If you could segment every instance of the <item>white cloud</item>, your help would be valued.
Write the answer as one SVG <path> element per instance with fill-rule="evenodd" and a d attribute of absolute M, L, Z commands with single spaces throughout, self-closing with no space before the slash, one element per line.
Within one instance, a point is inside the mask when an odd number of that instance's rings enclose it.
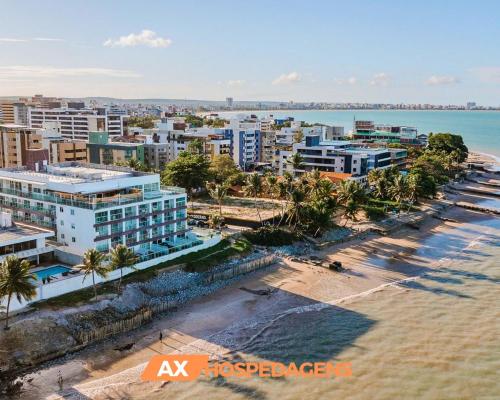
<path fill-rule="evenodd" d="M 124 70 L 101 68 L 60 68 L 48 66 L 0 66 L 0 78 L 45 78 L 68 77 L 97 76 L 101 76 L 121 78 L 136 78 L 141 77 L 141 75 L 132 71 Z"/>
<path fill-rule="evenodd" d="M 237 79 L 239 80 L 230 80 L 227 82 L 228 86 L 234 87 L 238 87 L 243 85 L 247 82 L 245 80 L 241 80 Z"/>
<path fill-rule="evenodd" d="M 383 72 L 381 73 L 374 74 L 372 80 L 370 81 L 370 85 L 375 86 L 387 86 L 388 82 L 389 84 L 390 79 L 389 75 Z"/>
<path fill-rule="evenodd" d="M 294 83 L 300 81 L 301 77 L 297 72 L 289 72 L 291 73 L 281 75 L 272 81 L 273 86 L 274 85 L 287 84 Z"/>
<path fill-rule="evenodd" d="M 342 85 L 346 84 L 351 85 L 355 85 L 358 81 L 356 77 L 350 77 L 346 79 L 342 79 L 338 78 L 334 79 L 334 83 L 339 84 L 337 85 Z"/>
<path fill-rule="evenodd" d="M 478 77 L 479 80 L 484 83 L 500 83 L 500 67 L 477 67 L 479 68 L 475 68 L 471 69 L 471 72 Z"/>
<path fill-rule="evenodd" d="M 0 38 L 0 42 L 9 43 L 23 42 L 27 42 L 27 39 L 13 38 Z"/>
<path fill-rule="evenodd" d="M 118 40 L 108 39 L 102 44 L 107 47 L 126 47 L 145 46 L 153 48 L 163 48 L 167 47 L 171 45 L 172 41 L 171 39 L 158 37 L 156 33 L 150 30 L 142 30 L 141 33 L 137 34 L 132 33 L 126 36 L 121 36 Z"/>
<path fill-rule="evenodd" d="M 66 40 L 59 38 L 54 38 L 40 37 L 36 37 L 32 39 L 35 41 L 39 41 L 54 42 L 63 42 Z"/>
<path fill-rule="evenodd" d="M 433 75 L 426 80 L 426 84 L 432 86 L 449 85 L 459 83 L 459 79 L 457 77 L 449 76 L 439 76 Z"/>

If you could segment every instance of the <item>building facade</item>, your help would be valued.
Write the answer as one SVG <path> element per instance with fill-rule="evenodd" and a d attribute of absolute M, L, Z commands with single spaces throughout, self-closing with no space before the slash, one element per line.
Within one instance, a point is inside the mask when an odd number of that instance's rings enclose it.
<path fill-rule="evenodd" d="M 80 255 L 89 248 L 95 248 L 103 252 L 107 252 L 118 244 L 124 244 L 133 249 L 138 255 L 146 257 L 151 254 L 164 255 L 199 244 L 199 240 L 189 232 L 186 222 L 186 193 L 180 188 L 161 188 L 159 174 L 140 173 L 127 168 L 99 166 L 79 163 L 62 163 L 47 166 L 46 170 L 42 172 L 29 171 L 22 168 L 10 168 L 0 170 L 0 210 L 10 212 L 13 220 L 28 224 L 53 230 L 58 242 L 64 245 L 74 253 Z"/>

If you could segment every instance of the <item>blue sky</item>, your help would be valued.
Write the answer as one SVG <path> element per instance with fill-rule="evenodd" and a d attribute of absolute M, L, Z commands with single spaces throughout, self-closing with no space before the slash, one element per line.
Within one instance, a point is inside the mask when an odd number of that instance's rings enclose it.
<path fill-rule="evenodd" d="M 232 95 L 236 100 L 331 101 L 447 103 L 462 104 L 472 100 L 484 105 L 500 105 L 500 1 L 494 1 L 336 1 L 332 0 L 202 1 L 94 1 L 12 1 L 0 0 L 0 95 L 30 95 L 36 93 L 60 96 L 110 96 L 128 98 L 190 98 L 220 100 Z"/>

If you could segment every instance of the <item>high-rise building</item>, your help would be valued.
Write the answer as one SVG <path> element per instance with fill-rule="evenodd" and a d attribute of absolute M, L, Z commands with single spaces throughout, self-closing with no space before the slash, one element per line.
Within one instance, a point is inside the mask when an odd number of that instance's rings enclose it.
<path fill-rule="evenodd" d="M 229 108 L 233 108 L 233 98 L 231 97 L 227 97 L 226 100 L 226 107 Z"/>
<path fill-rule="evenodd" d="M 108 113 L 105 109 L 98 110 L 90 109 L 71 109 L 67 108 L 47 109 L 35 108 L 29 110 L 29 125 L 33 128 L 43 128 L 45 122 L 59 122 L 61 133 L 64 138 L 84 140 L 88 140 L 89 132 L 98 131 L 108 131 L 110 136 L 123 136 L 126 131 L 126 124 L 127 116 Z"/>

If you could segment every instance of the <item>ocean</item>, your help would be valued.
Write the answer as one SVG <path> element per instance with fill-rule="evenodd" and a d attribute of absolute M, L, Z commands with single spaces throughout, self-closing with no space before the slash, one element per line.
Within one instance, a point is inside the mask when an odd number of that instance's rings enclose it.
<path fill-rule="evenodd" d="M 251 113 L 263 117 L 271 114 L 275 117 L 290 117 L 310 123 L 321 123 L 344 126 L 346 132 L 352 129 L 354 118 L 361 120 L 372 120 L 377 123 L 413 126 L 417 127 L 419 133 L 440 132 L 448 132 L 462 135 L 466 144 L 470 150 L 487 154 L 500 158 L 500 112 L 494 111 L 414 111 L 398 110 L 379 111 L 367 110 L 345 111 L 324 111 L 320 110 L 300 111 L 285 110 L 281 111 L 260 111 Z M 248 114 L 251 112 L 233 112 L 220 114 L 225 116 L 243 113 Z"/>
<path fill-rule="evenodd" d="M 311 361 L 352 362 L 353 377 L 348 378 L 316 379 L 299 378 L 205 380 L 192 383 L 174 384 L 156 393 L 146 393 L 136 398 L 152 400 L 168 398 L 187 399 L 195 397 L 225 400 L 232 399 L 346 399 L 495 399 L 500 392 L 499 368 L 500 306 L 498 299 L 500 280 L 500 217 L 488 216 L 459 225 L 448 231 L 430 235 L 417 250 L 416 256 L 439 260 L 438 268 L 430 268 L 416 279 L 370 291 L 336 306 L 321 303 L 295 308 L 250 328 L 231 327 L 230 335 L 245 343 L 239 355 L 245 361 L 277 361 L 282 363 Z"/>

